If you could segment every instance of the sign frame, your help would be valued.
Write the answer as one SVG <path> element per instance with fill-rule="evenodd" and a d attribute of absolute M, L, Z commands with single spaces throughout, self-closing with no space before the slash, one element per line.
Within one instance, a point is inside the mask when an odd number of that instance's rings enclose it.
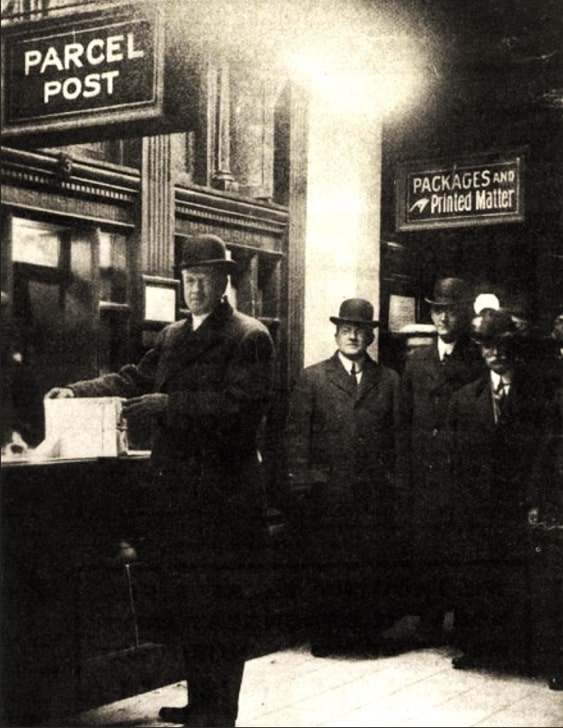
<path fill-rule="evenodd" d="M 435 229 L 521 222 L 525 221 L 524 172 L 527 147 L 513 150 L 461 156 L 454 162 L 451 157 L 400 162 L 396 165 L 395 198 L 396 227 L 397 231 L 413 231 L 421 229 Z M 444 179 L 459 181 L 459 192 L 441 189 L 441 195 L 432 192 L 432 181 L 444 182 Z M 424 195 L 417 198 L 413 187 L 426 185 Z M 430 217 L 430 208 L 451 208 L 443 213 L 439 211 L 434 217 Z M 491 204 L 506 205 L 506 210 L 487 208 L 486 203 Z M 486 207 L 482 210 L 476 210 L 477 198 Z M 463 202 L 472 208 L 463 209 Z M 456 209 L 456 203 L 462 205 L 461 209 Z M 420 210 L 420 217 L 415 216 Z M 437 198 L 435 203 L 432 194 Z M 489 193 L 494 196 L 486 197 Z"/>
<path fill-rule="evenodd" d="M 2 28 L 2 72 L 3 80 L 1 93 L 2 123 L 2 135 L 4 142 L 17 144 L 28 139 L 50 141 L 51 135 L 59 135 L 61 143 L 67 133 L 70 138 L 92 129 L 109 128 L 134 122 L 144 124 L 159 120 L 164 117 L 165 89 L 165 33 L 162 12 L 157 8 L 141 2 L 122 4 L 107 8 L 105 12 L 89 10 L 79 14 L 54 16 L 30 23 L 19 23 Z M 18 44 L 41 42 L 50 39 L 60 39 L 73 34 L 86 34 L 97 29 L 108 30 L 115 27 L 116 31 L 140 23 L 148 25 L 150 35 L 152 58 L 146 97 L 131 103 L 122 102 L 116 96 L 116 103 L 97 108 L 80 108 L 50 113 L 32 115 L 27 118 L 12 118 L 11 104 L 13 96 L 18 90 L 14 89 L 15 75 L 12 65 Z M 101 46 L 96 46 L 96 54 L 102 54 Z"/>

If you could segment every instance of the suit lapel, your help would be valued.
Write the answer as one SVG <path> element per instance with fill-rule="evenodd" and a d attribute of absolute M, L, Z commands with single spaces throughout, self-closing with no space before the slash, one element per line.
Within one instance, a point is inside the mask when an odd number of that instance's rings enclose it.
<path fill-rule="evenodd" d="M 353 377 L 346 371 L 339 358 L 336 352 L 333 357 L 328 361 L 328 379 L 332 384 L 348 394 L 352 398 L 357 401 L 361 400 L 372 390 L 379 385 L 381 378 L 379 365 L 367 355 L 364 362 L 361 380 L 359 386 L 355 384 Z"/>
<path fill-rule="evenodd" d="M 165 381 L 174 377 L 178 371 L 184 370 L 196 359 L 223 340 L 222 330 L 225 313 L 220 310 L 211 314 L 196 331 L 192 331 L 191 324 L 191 318 L 186 319 L 182 326 L 170 333 L 175 337 L 168 350 L 168 358 Z"/>
<path fill-rule="evenodd" d="M 422 360 L 425 375 L 428 381 L 432 383 L 433 388 L 440 388 L 446 381 L 445 367 L 440 361 L 437 346 L 434 342 L 432 345 L 427 348 L 431 350 L 426 353 L 426 357 Z"/>
<path fill-rule="evenodd" d="M 374 360 L 367 356 L 366 355 L 362 377 L 357 395 L 357 400 L 359 401 L 365 397 L 371 391 L 378 386 L 381 380 L 381 374 L 379 366 Z"/>
<path fill-rule="evenodd" d="M 494 409 L 490 384 L 490 380 L 487 373 L 478 383 L 475 391 L 476 401 L 476 407 L 480 418 L 484 425 L 490 428 L 494 428 L 495 426 Z"/>
<path fill-rule="evenodd" d="M 433 385 L 432 389 L 437 390 L 445 386 L 450 387 L 458 388 L 464 384 L 467 380 L 466 346 L 464 340 L 459 340 L 456 344 L 446 363 L 442 363 L 439 357 L 437 345 L 433 344 L 429 353 L 425 361 L 425 372 L 429 380 Z"/>
<path fill-rule="evenodd" d="M 328 368 L 327 375 L 329 380 L 333 385 L 347 393 L 351 397 L 355 398 L 357 395 L 357 387 L 351 375 L 347 373 L 336 352 L 328 362 Z"/>

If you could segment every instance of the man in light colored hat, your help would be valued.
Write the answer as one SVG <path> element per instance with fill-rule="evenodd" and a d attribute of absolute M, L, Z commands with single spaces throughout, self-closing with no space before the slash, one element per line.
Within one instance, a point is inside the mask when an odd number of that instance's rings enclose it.
<path fill-rule="evenodd" d="M 412 580 L 413 608 L 420 617 L 415 639 L 420 644 L 436 644 L 444 640 L 443 627 L 444 619 L 449 607 L 447 570 L 451 488 L 445 424 L 448 405 L 452 394 L 462 386 L 478 377 L 484 366 L 477 348 L 468 335 L 470 321 L 473 314 L 473 299 L 471 286 L 461 278 L 449 277 L 437 280 L 431 296 L 425 299 L 430 305 L 430 314 L 437 336 L 430 346 L 421 347 L 408 358 L 402 380 L 402 402 L 404 418 L 409 432 L 410 471 L 408 497 L 403 507 L 405 539 L 412 543 Z"/>
<path fill-rule="evenodd" d="M 336 326 L 336 350 L 332 356 L 303 370 L 291 394 L 288 423 L 288 459 L 290 489 L 300 501 L 299 520 L 295 529 L 302 540 L 302 553 L 307 569 L 308 604 L 313 655 L 323 657 L 336 650 L 357 644 L 364 646 L 377 626 L 375 604 L 382 596 L 374 575 L 383 551 L 387 554 L 391 548 L 387 538 L 392 529 L 391 515 L 395 502 L 395 478 L 401 453 L 399 445 L 399 378 L 397 373 L 379 364 L 367 354 L 378 321 L 374 320 L 372 303 L 360 297 L 342 301 L 338 315 L 329 318 Z"/>
<path fill-rule="evenodd" d="M 170 639 L 183 647 L 189 698 L 188 706 L 161 708 L 161 719 L 190 726 L 234 726 L 238 709 L 238 698 L 252 625 L 252 607 L 248 585 L 255 557 L 259 558 L 266 530 L 264 520 L 265 507 L 257 448 L 257 433 L 272 394 L 274 350 L 269 332 L 258 320 L 234 310 L 223 296 L 234 264 L 228 257 L 225 243 L 215 235 L 184 236 L 180 266 L 188 317 L 164 327 L 155 344 L 136 365 L 127 365 L 118 372 L 51 390 L 47 397 L 124 396 L 123 413 L 129 423 L 148 422 L 153 426 L 151 465 L 147 478 L 152 487 L 145 488 L 146 530 L 143 536 L 157 545 L 163 586 L 162 604 L 169 608 L 173 626 Z"/>
<path fill-rule="evenodd" d="M 452 660 L 455 668 L 468 668 L 488 665 L 530 670 L 530 643 L 532 632 L 529 576 L 534 567 L 530 526 L 539 520 L 547 522 L 560 496 L 560 485 L 555 476 L 553 443 L 555 434 L 559 432 L 558 414 L 541 375 L 526 359 L 528 334 L 515 317 L 502 310 L 485 309 L 472 323 L 472 335 L 478 343 L 486 368 L 481 377 L 457 391 L 452 397 L 448 414 L 453 481 L 452 555 L 457 561 L 456 600 L 455 606 L 457 641 L 464 652 Z"/>

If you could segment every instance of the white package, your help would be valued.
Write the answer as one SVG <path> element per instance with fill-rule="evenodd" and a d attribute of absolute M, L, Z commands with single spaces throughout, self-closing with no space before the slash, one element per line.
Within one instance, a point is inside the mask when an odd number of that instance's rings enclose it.
<path fill-rule="evenodd" d="M 72 458 L 116 457 L 127 452 L 126 430 L 121 413 L 123 400 L 119 397 L 95 397 L 91 398 L 57 398 L 44 400 L 45 422 L 45 439 L 36 449 L 36 456 L 60 457 L 65 459 Z"/>

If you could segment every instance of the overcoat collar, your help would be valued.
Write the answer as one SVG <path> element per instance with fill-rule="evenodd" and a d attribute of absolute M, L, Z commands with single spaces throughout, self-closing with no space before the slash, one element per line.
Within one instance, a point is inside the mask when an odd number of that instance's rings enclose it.
<path fill-rule="evenodd" d="M 355 384 L 352 376 L 344 368 L 338 356 L 338 352 L 335 352 L 333 356 L 328 360 L 328 380 L 335 386 L 344 391 L 357 401 L 363 399 L 369 391 L 373 389 L 379 382 L 381 378 L 381 372 L 379 364 L 366 354 L 363 364 L 361 381 L 359 386 Z"/>
<path fill-rule="evenodd" d="M 233 309 L 227 301 L 223 301 L 216 308 L 202 323 L 196 331 L 192 331 L 190 314 L 185 320 L 181 322 L 179 327 L 171 330 L 171 334 L 176 337 L 170 349 L 170 361 L 166 379 L 173 377 L 176 372 L 184 368 L 211 348 L 224 340 L 225 332 L 225 323 L 233 315 Z"/>
<path fill-rule="evenodd" d="M 518 416 L 519 403 L 524 395 L 521 391 L 523 379 L 523 373 L 517 370 L 514 373 L 506 401 L 506 405 L 503 409 L 503 415 L 498 424 L 506 424 Z M 490 372 L 487 368 L 483 375 L 477 382 L 475 389 L 475 396 L 485 405 L 485 401 L 488 412 L 490 409 L 490 416 L 494 421 L 492 386 Z"/>
<path fill-rule="evenodd" d="M 428 351 L 424 360 L 426 364 L 426 374 L 429 380 L 433 382 L 437 385 L 442 385 L 448 381 L 455 380 L 464 373 L 467 365 L 468 349 L 470 345 L 469 339 L 461 338 L 456 343 L 446 363 L 441 362 L 439 357 L 437 344 L 433 341 L 432 345 L 427 347 Z"/>

